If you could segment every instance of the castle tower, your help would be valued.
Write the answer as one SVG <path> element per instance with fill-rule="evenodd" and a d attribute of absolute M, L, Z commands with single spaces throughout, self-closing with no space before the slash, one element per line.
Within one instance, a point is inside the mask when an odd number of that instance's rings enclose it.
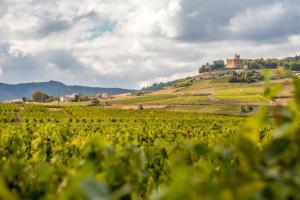
<path fill-rule="evenodd" d="M 243 67 L 243 61 L 240 56 L 239 54 L 235 54 L 235 57 L 232 59 L 227 59 L 227 61 L 226 68 L 229 69 L 242 69 Z"/>

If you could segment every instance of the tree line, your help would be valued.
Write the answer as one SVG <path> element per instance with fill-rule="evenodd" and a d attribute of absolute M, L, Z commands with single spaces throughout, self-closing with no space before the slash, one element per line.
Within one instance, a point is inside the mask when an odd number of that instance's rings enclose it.
<path fill-rule="evenodd" d="M 262 58 L 256 59 L 246 59 L 244 60 L 244 64 L 250 69 L 276 69 L 279 67 L 283 67 L 286 69 L 293 71 L 300 71 L 300 56 L 297 56 L 293 57 L 289 57 L 282 59 L 272 58 L 266 59 Z M 226 68 L 226 64 L 225 64 L 224 60 L 216 60 L 211 63 L 207 63 L 203 65 L 199 68 L 199 73 L 207 72 L 212 71 L 218 70 L 222 70 Z"/>

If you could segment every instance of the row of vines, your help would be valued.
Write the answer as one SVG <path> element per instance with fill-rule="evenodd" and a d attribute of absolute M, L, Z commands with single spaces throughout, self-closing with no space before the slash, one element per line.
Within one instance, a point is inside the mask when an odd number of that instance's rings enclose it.
<path fill-rule="evenodd" d="M 298 199 L 300 195 L 300 125 L 300 81 L 295 79 L 295 101 L 277 118 L 270 118 L 268 109 L 264 108 L 255 116 L 250 118 L 234 116 L 206 115 L 191 113 L 168 112 L 157 110 L 124 110 L 95 107 L 68 107 L 53 109 L 38 105 L 0 105 L 0 199 L 128 199 L 265 199 Z M 265 95 L 270 98 L 277 92 L 267 85 Z"/>

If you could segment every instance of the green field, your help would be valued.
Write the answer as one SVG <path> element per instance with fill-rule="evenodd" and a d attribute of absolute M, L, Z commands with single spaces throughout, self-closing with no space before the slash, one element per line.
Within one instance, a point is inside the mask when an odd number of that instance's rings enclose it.
<path fill-rule="evenodd" d="M 193 145 L 206 144 L 208 148 L 217 145 L 221 140 L 225 142 L 236 136 L 245 122 L 245 117 L 204 116 L 200 114 L 178 113 L 150 110 L 144 111 L 109 109 L 98 107 L 63 107 L 59 110 L 51 111 L 46 106 L 30 105 L 23 106 L 9 105 L 1 105 L 0 110 L 0 160 L 1 173 L 0 197 L 4 195 L 11 198 L 30 199 L 50 199 L 54 198 L 69 199 L 89 199 L 93 193 L 100 195 L 116 195 L 116 200 L 120 197 L 138 199 L 142 197 L 149 198 L 158 188 L 168 186 L 171 178 L 171 160 L 177 158 L 177 152 L 184 148 L 188 140 Z"/>
<path fill-rule="evenodd" d="M 209 80 L 194 81 L 192 86 L 184 88 L 178 88 L 172 92 L 163 90 L 159 92 L 147 93 L 141 96 L 131 96 L 121 97 L 117 96 L 110 99 L 101 100 L 105 103 L 107 101 L 111 103 L 113 108 L 137 109 L 139 104 L 143 105 L 147 109 L 157 108 L 174 111 L 190 112 L 194 112 L 206 114 L 216 114 L 237 115 L 241 115 L 241 106 L 248 105 L 252 105 L 259 106 L 277 104 L 264 97 L 264 82 L 252 83 L 228 83 L 228 79 L 215 79 Z M 286 106 L 288 101 L 292 98 L 293 92 L 291 79 L 281 79 L 279 80 L 271 81 L 272 88 L 280 84 L 282 88 L 282 91 L 279 95 L 279 102 L 280 100 L 280 95 L 284 97 L 285 101 L 282 105 Z M 90 100 L 85 102 L 60 102 L 59 106 L 87 106 L 91 104 Z M 58 102 L 53 102 L 42 104 L 49 106 L 58 106 Z M 253 113 L 257 110 L 255 109 Z"/>
<path fill-rule="evenodd" d="M 255 85 L 228 85 L 219 91 L 220 96 L 231 97 L 230 101 L 241 101 L 232 103 L 227 100 L 212 99 L 211 94 L 201 93 L 195 94 L 195 89 L 185 88 L 174 94 L 148 94 L 144 96 L 120 100 L 126 105 L 139 103 L 166 104 L 172 105 L 164 109 L 133 110 L 99 106 L 91 107 L 80 104 L 65 104 L 60 106 L 29 104 L 24 105 L 0 104 L 0 199 L 60 199 L 64 200 L 81 199 L 135 200 L 204 199 L 298 199 L 300 195 L 299 169 L 300 143 L 299 139 L 300 127 L 300 79 L 296 80 L 293 94 L 295 98 L 288 107 L 277 107 L 261 106 L 254 116 L 240 116 L 240 102 L 246 102 L 240 97 L 258 95 L 252 87 L 259 87 Z M 272 83 L 266 86 L 263 99 L 271 101 L 272 97 L 280 95 Z M 214 83 L 215 90 L 220 89 Z M 242 94 L 234 95 L 238 90 Z M 242 91 L 237 88 L 244 87 Z M 291 87 L 289 83 L 285 87 Z"/>
<path fill-rule="evenodd" d="M 137 104 L 141 104 L 141 103 L 145 104 L 155 102 L 161 102 L 165 100 L 169 100 L 172 99 L 177 98 L 177 95 L 171 94 L 160 94 L 156 95 L 151 94 L 147 95 L 138 97 L 134 97 L 126 99 L 120 99 L 122 100 L 117 99 L 113 99 L 109 102 L 111 102 L 115 104 L 128 105 Z"/>
<path fill-rule="evenodd" d="M 56 102 L 42 103 L 42 105 L 57 107 L 61 106 L 65 107 L 63 106 L 87 106 L 91 104 L 91 101 L 84 101 L 82 102 L 58 102 L 60 103 Z"/>
<path fill-rule="evenodd" d="M 171 91 L 164 92 L 163 90 L 158 93 L 148 93 L 142 96 L 129 96 L 125 98 L 116 98 L 108 100 L 116 107 L 132 106 L 128 108 L 137 107 L 138 103 L 144 105 L 146 108 L 157 105 L 163 105 L 168 108 L 168 110 L 192 112 L 215 114 L 240 115 L 241 106 L 248 105 L 262 106 L 263 105 L 271 105 L 273 102 L 264 97 L 264 82 L 252 83 L 230 83 L 225 79 L 215 79 L 213 80 L 207 80 L 195 81 L 192 86 Z M 280 80 L 271 81 L 272 87 L 276 87 L 279 83 L 281 85 L 283 93 L 280 95 L 287 96 L 290 100 L 292 96 L 292 83 L 290 79 L 282 79 Z"/>

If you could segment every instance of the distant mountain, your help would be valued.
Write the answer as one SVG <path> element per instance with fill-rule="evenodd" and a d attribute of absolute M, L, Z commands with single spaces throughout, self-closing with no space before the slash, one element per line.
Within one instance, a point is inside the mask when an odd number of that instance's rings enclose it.
<path fill-rule="evenodd" d="M 101 93 L 101 92 L 110 94 L 111 95 L 121 94 L 124 93 L 133 92 L 133 90 L 124 89 L 118 88 L 106 88 L 96 87 L 74 86 L 69 86 L 57 81 L 51 81 L 47 82 L 38 82 L 30 83 L 14 84 L 10 84 L 0 83 L 0 101 L 2 101 L 14 99 L 21 97 L 25 97 L 30 98 L 33 92 L 37 91 L 41 91 L 53 96 L 61 96 L 68 95 L 74 93 L 80 93 L 84 95 L 88 95 L 96 93 Z"/>

